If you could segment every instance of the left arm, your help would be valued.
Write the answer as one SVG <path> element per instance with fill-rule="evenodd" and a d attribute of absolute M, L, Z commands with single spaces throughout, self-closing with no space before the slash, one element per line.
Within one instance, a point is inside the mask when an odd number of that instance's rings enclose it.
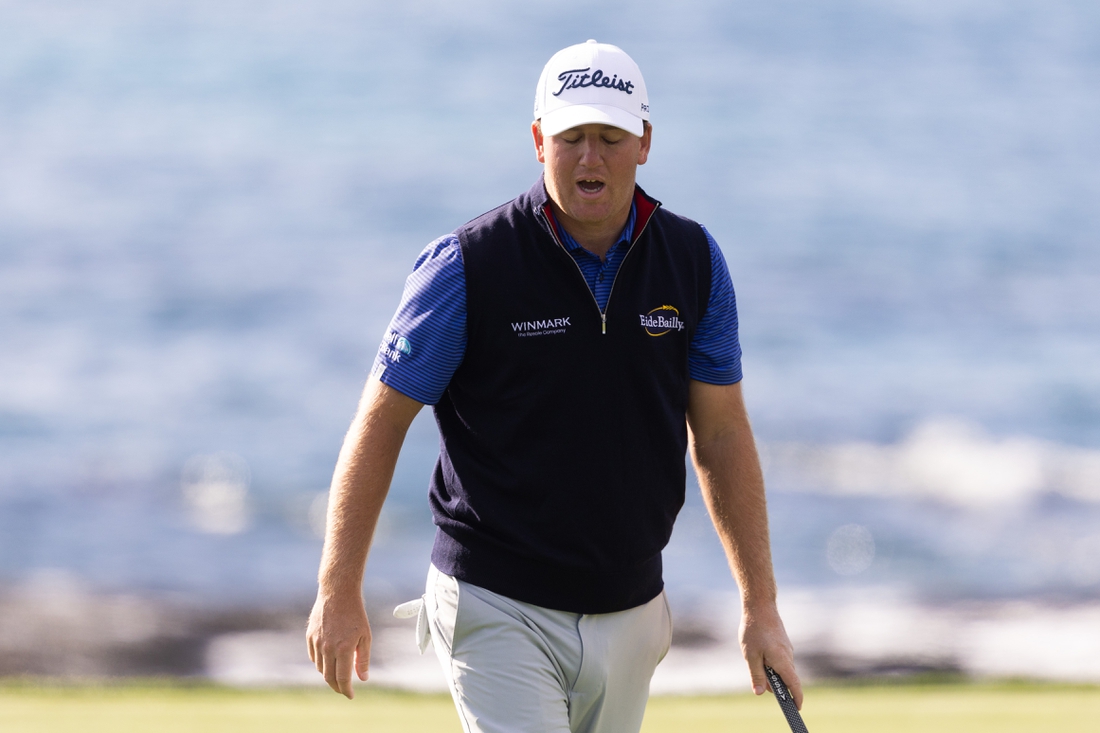
<path fill-rule="evenodd" d="M 742 603 L 740 642 L 751 675 L 754 692 L 761 695 L 767 686 L 764 663 L 774 668 L 786 682 L 799 708 L 803 699 L 800 681 L 794 667 L 792 648 L 776 606 L 776 585 L 772 567 L 763 477 L 739 382 L 728 385 L 718 385 L 692 380 L 689 387 L 688 423 L 692 457 L 709 513 L 724 547 L 731 569 L 741 591 Z"/>

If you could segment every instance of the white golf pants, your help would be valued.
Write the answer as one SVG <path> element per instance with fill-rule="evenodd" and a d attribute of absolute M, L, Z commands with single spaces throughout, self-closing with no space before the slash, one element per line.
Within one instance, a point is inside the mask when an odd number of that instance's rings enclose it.
<path fill-rule="evenodd" d="M 511 599 L 446 575 L 432 566 L 429 572 L 423 604 L 434 648 L 441 663 L 466 733 L 637 733 L 641 725 L 654 669 L 670 648 L 672 625 L 664 592 L 646 604 L 619 613 L 581 614 L 552 610 Z"/>

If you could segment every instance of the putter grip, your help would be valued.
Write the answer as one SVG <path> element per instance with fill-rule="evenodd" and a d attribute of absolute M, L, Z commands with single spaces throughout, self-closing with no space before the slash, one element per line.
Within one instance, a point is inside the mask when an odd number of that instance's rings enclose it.
<path fill-rule="evenodd" d="M 770 667 L 765 664 L 765 670 L 770 684 L 781 709 L 793 733 L 809 733 L 800 715 L 795 702 L 782 678 Z"/>

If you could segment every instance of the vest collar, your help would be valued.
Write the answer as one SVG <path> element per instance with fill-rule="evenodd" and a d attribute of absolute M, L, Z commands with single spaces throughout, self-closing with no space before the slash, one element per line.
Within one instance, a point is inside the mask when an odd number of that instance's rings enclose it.
<path fill-rule="evenodd" d="M 542 226 L 559 241 L 561 241 L 560 234 L 554 230 L 556 221 L 550 210 L 550 199 L 545 187 L 544 178 L 541 174 L 540 177 L 524 197 L 527 201 L 526 208 L 536 215 Z M 656 210 L 661 206 L 661 202 L 649 196 L 641 187 L 635 184 L 634 201 L 636 209 L 636 218 L 631 245 L 638 241 Z"/>

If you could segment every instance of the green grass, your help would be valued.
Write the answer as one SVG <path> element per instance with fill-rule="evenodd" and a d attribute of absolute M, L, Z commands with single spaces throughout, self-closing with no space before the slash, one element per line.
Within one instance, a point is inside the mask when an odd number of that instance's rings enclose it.
<path fill-rule="evenodd" d="M 322 689 L 242 691 L 216 687 L 146 684 L 104 686 L 74 686 L 10 683 L 0 686 L 0 730 L 4 733 L 135 733 L 139 732 L 272 733 L 351 729 L 365 733 L 417 733 L 426 732 L 459 733 L 460 727 L 448 697 L 360 689 L 353 703 Z M 803 713 L 808 727 L 814 733 L 985 733 L 1068 733 L 1100 730 L 1100 688 L 1025 684 L 976 685 L 971 684 L 810 688 Z M 772 697 L 734 696 L 654 698 L 650 703 L 642 733 L 700 733 L 733 731 L 785 733 L 788 729 Z"/>
<path fill-rule="evenodd" d="M 1100 731 L 1100 687 L 1065 689 L 1042 685 L 876 686 L 808 689 L 802 713 L 808 729 L 814 733 L 1064 733 Z M 693 698 L 658 698 L 650 702 L 643 733 L 734 731 L 790 733 L 773 697 L 733 696 Z"/>
<path fill-rule="evenodd" d="M 449 697 L 360 690 L 351 702 L 326 689 L 243 691 L 210 687 L 132 686 L 110 687 L 39 687 L 21 686 L 0 689 L 0 731 L 7 733 L 275 733 L 354 730 L 364 733 L 415 733 L 431 731 L 462 733 Z"/>

